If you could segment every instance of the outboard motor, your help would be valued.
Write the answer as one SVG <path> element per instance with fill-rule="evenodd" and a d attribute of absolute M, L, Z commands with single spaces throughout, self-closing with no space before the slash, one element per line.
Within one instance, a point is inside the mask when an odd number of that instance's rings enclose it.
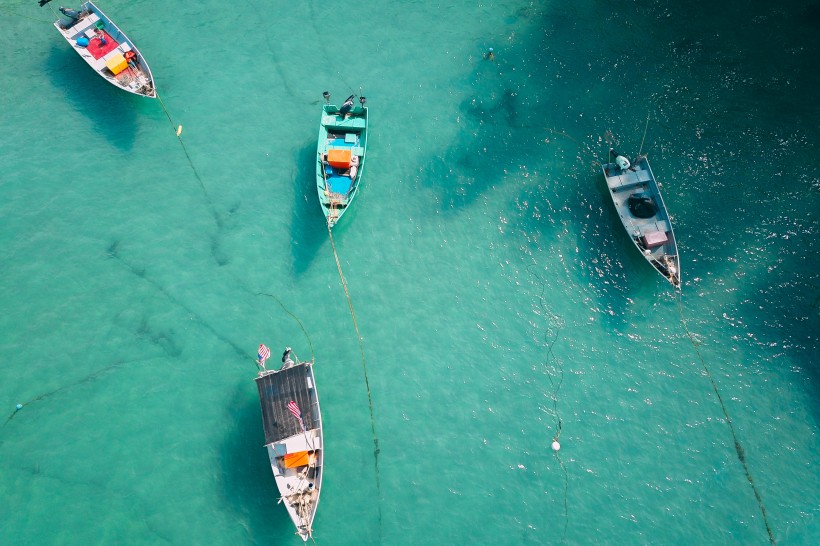
<path fill-rule="evenodd" d="M 623 156 L 617 151 L 613 148 L 610 148 L 610 154 L 615 155 L 615 162 L 619 169 L 624 170 L 629 169 L 631 166 L 630 161 L 624 156 Z"/>
<path fill-rule="evenodd" d="M 282 360 L 284 367 L 289 367 L 293 365 L 294 363 L 291 357 L 292 351 L 291 347 L 286 347 L 282 357 Z"/>
<path fill-rule="evenodd" d="M 354 105 L 353 100 L 356 95 L 350 95 L 343 104 L 339 112 L 340 115 L 343 116 L 347 115 L 353 108 Z"/>
<path fill-rule="evenodd" d="M 618 166 L 621 170 L 625 170 L 630 169 L 631 165 L 628 159 L 622 155 L 618 155 L 615 159 L 615 161 Z"/>
<path fill-rule="evenodd" d="M 627 203 L 629 210 L 635 217 L 645 219 L 653 217 L 657 212 L 657 207 L 649 194 L 644 192 L 640 192 L 632 195 L 628 198 Z"/>

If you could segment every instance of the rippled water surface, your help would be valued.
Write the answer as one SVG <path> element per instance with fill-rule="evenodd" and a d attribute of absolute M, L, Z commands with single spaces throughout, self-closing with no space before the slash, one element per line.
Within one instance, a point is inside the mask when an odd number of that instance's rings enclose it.
<path fill-rule="evenodd" d="M 4 162 L 0 183 L 0 419 L 0 544 L 301 544 L 279 500 L 264 448 L 253 361 L 259 342 L 314 357 L 325 428 L 325 475 L 314 537 L 319 544 L 809 544 L 820 542 L 818 291 L 818 42 L 819 6 L 806 1 L 778 7 L 769 3 L 559 2 L 297 2 L 181 3 L 101 1 L 99 5 L 135 41 L 154 72 L 161 102 L 127 95 L 94 74 L 50 25 L 52 4 L 5 3 L 1 10 L 0 141 Z M 361 349 L 314 188 L 315 139 L 324 90 L 337 102 L 351 93 L 366 95 L 372 123 L 362 192 L 332 234 L 361 337 Z M 599 170 L 610 144 L 627 154 L 647 153 L 663 191 L 680 246 L 684 284 L 681 297 L 641 259 L 618 222 Z"/>

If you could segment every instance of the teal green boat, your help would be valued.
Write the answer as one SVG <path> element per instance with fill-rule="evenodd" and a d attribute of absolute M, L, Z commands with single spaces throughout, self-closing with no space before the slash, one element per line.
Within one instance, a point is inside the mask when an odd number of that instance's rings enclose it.
<path fill-rule="evenodd" d="M 354 106 L 355 95 L 351 95 L 340 108 L 329 103 L 330 95 L 325 91 L 324 96 L 328 104 L 323 105 L 317 148 L 317 163 L 316 178 L 318 197 L 329 228 L 332 228 L 350 206 L 358 191 L 363 174 L 367 144 L 368 110 L 365 97 L 359 97 L 360 106 Z"/>

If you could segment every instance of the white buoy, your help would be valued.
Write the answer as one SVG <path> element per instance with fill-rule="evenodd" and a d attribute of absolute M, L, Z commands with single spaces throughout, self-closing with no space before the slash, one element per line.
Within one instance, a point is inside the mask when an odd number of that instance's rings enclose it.
<path fill-rule="evenodd" d="M 19 404 L 19 402 L 16 406 L 16 410 L 18 411 L 22 409 L 23 408 L 23 404 Z"/>
<path fill-rule="evenodd" d="M 554 440 L 551 445 L 553 451 L 558 452 L 560 449 L 560 443 L 556 440 Z"/>

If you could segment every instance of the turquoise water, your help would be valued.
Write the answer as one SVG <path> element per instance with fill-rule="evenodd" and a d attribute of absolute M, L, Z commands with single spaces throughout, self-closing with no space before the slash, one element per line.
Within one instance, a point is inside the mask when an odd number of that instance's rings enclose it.
<path fill-rule="evenodd" d="M 729 416 L 777 544 L 812 544 L 820 542 L 818 278 L 817 27 L 817 5 L 617 3 L 431 2 L 292 3 L 251 0 L 234 4 L 100 1 L 100 5 L 137 44 L 154 71 L 162 103 L 127 95 L 92 73 L 49 24 L 50 11 L 31 2 L 3 3 L 0 138 L 4 161 L 0 185 L 0 410 L 0 544 L 301 544 L 278 498 L 264 449 L 253 359 L 259 342 L 314 357 L 325 426 L 325 476 L 314 536 L 322 544 L 769 544 L 767 529 L 710 376 Z M 376 460 L 362 355 L 313 186 L 315 141 L 324 89 L 339 101 L 352 92 L 367 95 L 372 124 L 363 189 L 333 234 L 362 339 L 379 452 Z M 662 185 L 680 245 L 684 285 L 681 300 L 630 246 L 606 194 L 599 165 L 612 139 L 631 156 L 640 150 L 647 114 L 651 117 L 643 146 Z M 699 345 L 695 349 L 680 321 L 683 316 Z M 560 427 L 561 451 L 549 449 Z M 181 123 L 183 148 L 173 133 Z"/>

